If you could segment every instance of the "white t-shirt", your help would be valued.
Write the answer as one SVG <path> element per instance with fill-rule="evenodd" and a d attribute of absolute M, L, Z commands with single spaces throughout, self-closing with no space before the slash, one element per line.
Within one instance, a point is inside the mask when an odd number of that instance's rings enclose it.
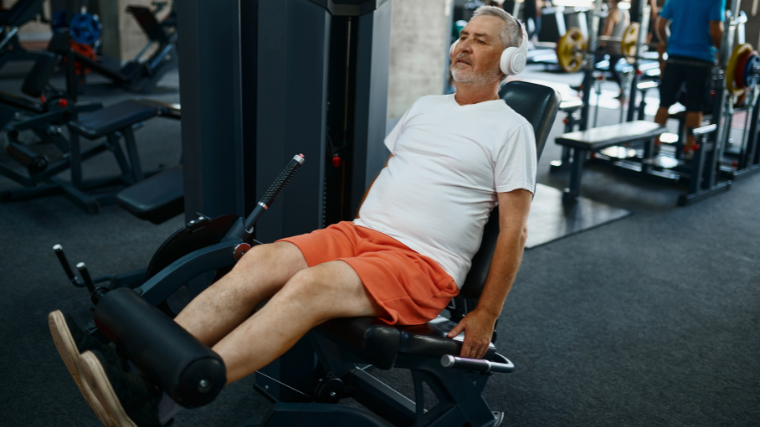
<path fill-rule="evenodd" d="M 501 99 L 463 106 L 456 102 L 454 95 L 420 97 L 407 111 L 384 141 L 393 156 L 378 176 L 362 207 L 355 224 L 381 232 L 399 241 L 415 251 L 436 261 L 461 287 L 481 242 L 483 229 L 491 211 L 497 202 L 497 193 L 521 189 L 535 191 L 537 159 L 533 127 Z"/>

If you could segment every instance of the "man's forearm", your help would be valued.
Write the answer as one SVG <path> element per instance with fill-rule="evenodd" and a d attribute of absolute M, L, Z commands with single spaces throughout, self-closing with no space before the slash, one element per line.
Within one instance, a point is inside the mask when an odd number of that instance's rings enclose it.
<path fill-rule="evenodd" d="M 486 284 L 481 295 L 477 310 L 488 313 L 496 319 L 500 314 L 507 296 L 516 277 L 521 262 L 527 235 L 527 230 L 515 233 L 500 232 Z"/>

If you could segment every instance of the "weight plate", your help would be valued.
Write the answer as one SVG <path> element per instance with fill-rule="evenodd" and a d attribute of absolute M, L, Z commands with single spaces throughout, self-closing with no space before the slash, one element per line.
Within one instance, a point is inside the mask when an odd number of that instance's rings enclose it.
<path fill-rule="evenodd" d="M 565 72 L 577 72 L 583 65 L 584 55 L 587 45 L 586 39 L 579 28 L 575 27 L 571 27 L 559 40 L 557 44 L 556 53 L 559 65 Z"/>
<path fill-rule="evenodd" d="M 640 25 L 638 22 L 632 22 L 626 29 L 622 37 L 620 47 L 621 53 L 625 56 L 627 61 L 632 64 L 635 62 L 637 51 L 636 46 L 639 35 Z"/>
<path fill-rule="evenodd" d="M 751 56 L 748 59 L 745 66 L 744 77 L 744 81 L 745 87 L 750 88 L 754 88 L 760 81 L 760 56 L 757 51 L 753 51 Z"/>
<path fill-rule="evenodd" d="M 726 70 L 725 87 L 730 94 L 738 96 L 742 93 L 744 89 L 736 87 L 734 83 L 737 62 L 740 55 L 747 51 L 752 51 L 751 45 L 745 43 L 741 45 L 737 45 L 733 50 L 728 62 Z"/>
<path fill-rule="evenodd" d="M 738 56 L 734 77 L 734 85 L 737 89 L 742 87 L 742 89 L 746 86 L 744 80 L 745 67 L 748 59 L 752 54 L 752 50 L 748 50 Z"/>

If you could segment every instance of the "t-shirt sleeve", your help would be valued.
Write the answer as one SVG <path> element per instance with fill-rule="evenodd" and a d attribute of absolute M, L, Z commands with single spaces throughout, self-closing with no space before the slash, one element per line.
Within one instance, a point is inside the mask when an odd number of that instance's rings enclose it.
<path fill-rule="evenodd" d="M 710 10 L 709 17 L 709 21 L 724 21 L 724 15 L 726 0 L 715 0 Z"/>
<path fill-rule="evenodd" d="M 659 14 L 663 19 L 667 19 L 668 20 L 672 19 L 672 7 L 671 5 L 672 1 L 668 0 L 664 5 L 660 11 Z"/>
<path fill-rule="evenodd" d="M 407 110 L 391 131 L 385 138 L 384 142 L 389 151 L 393 154 L 395 154 L 394 150 L 396 142 L 404 127 L 407 121 L 411 111 L 414 107 L 414 102 Z"/>
<path fill-rule="evenodd" d="M 533 126 L 526 122 L 513 131 L 496 155 L 494 176 L 496 193 L 512 191 L 518 189 L 525 189 L 534 194 L 536 183 L 537 159 L 536 146 Z"/>

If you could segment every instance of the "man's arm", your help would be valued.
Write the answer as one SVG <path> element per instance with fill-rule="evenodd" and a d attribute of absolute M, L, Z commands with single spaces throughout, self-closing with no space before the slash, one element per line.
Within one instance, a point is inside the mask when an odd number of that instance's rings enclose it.
<path fill-rule="evenodd" d="M 710 21 L 710 33 L 711 39 L 713 44 L 716 49 L 720 49 L 721 45 L 724 28 L 724 23 L 721 21 Z"/>
<path fill-rule="evenodd" d="M 465 330 L 465 337 L 461 357 L 481 358 L 485 355 L 492 337 L 496 322 L 500 314 L 507 295 L 515 279 L 521 260 L 527 236 L 527 223 L 532 195 L 528 190 L 520 189 L 505 193 L 498 193 L 500 230 L 488 277 L 477 307 L 463 318 L 449 333 L 447 337 L 452 338 Z"/>
<path fill-rule="evenodd" d="M 379 172 L 378 174 L 373 180 L 368 187 L 364 194 L 361 202 L 358 208 L 356 213 L 355 218 L 359 218 L 359 213 L 364 202 L 372 186 L 379 175 Z M 384 166 L 384 168 L 387 167 L 390 160 L 394 155 L 391 153 L 389 157 Z"/>

